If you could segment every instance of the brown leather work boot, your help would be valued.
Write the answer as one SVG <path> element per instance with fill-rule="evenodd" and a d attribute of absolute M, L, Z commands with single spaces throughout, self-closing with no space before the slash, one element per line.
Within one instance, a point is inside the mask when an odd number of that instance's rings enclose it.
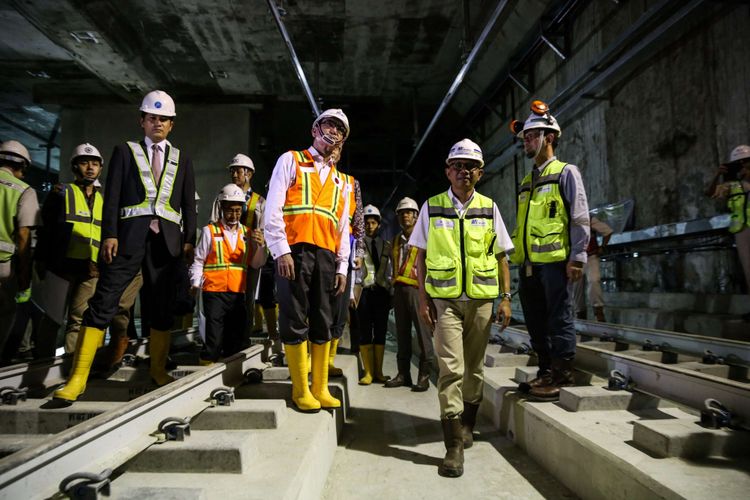
<path fill-rule="evenodd" d="M 385 382 L 385 387 L 390 388 L 406 386 L 408 387 L 412 386 L 412 381 L 410 373 L 398 372 L 397 376 Z"/>
<path fill-rule="evenodd" d="M 442 463 L 439 467 L 438 471 L 439 475 L 446 477 L 460 477 L 463 473 L 463 467 L 464 459 L 463 450 L 462 425 L 460 417 L 452 417 L 454 418 L 441 419 L 445 445 L 447 451 Z"/>
<path fill-rule="evenodd" d="M 464 410 L 461 416 L 462 426 L 462 436 L 464 449 L 470 448 L 473 444 L 473 431 L 475 426 L 477 413 L 479 408 L 479 404 L 469 403 L 464 400 Z"/>
<path fill-rule="evenodd" d="M 537 377 L 533 379 L 529 382 L 523 382 L 519 384 L 518 389 L 520 392 L 527 393 L 533 388 L 536 388 L 541 386 L 550 385 L 552 382 L 552 375 L 551 370 L 547 369 L 539 369 L 537 373 Z"/>
<path fill-rule="evenodd" d="M 560 387 L 568 387 L 574 385 L 573 372 L 573 360 L 553 359 L 552 364 L 552 384 L 539 386 L 530 390 L 529 395 L 534 398 L 541 401 L 553 401 L 559 399 Z"/>

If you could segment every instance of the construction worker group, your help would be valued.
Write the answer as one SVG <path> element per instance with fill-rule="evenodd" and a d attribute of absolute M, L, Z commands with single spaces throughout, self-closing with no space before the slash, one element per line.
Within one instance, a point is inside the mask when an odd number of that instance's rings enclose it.
<path fill-rule="evenodd" d="M 572 385 L 576 343 L 569 284 L 582 278 L 590 235 L 587 200 L 579 168 L 554 156 L 563 130 L 543 101 L 533 101 L 528 119 L 510 124 L 533 166 L 518 188 L 516 224 L 510 236 L 496 203 L 474 189 L 485 173 L 482 148 L 467 138 L 450 146 L 443 168 L 448 188 L 419 204 L 408 196 L 399 201 L 395 211 L 400 231 L 389 239 L 380 232 L 384 220 L 377 206 L 363 206 L 359 182 L 341 170 L 339 160 L 351 131 L 348 118 L 341 109 L 327 109 L 312 122 L 310 147 L 287 151 L 275 162 L 265 199 L 250 187 L 255 167 L 248 155 L 237 153 L 228 164 L 230 180 L 215 197 L 208 226 L 197 228 L 195 177 L 190 156 L 168 140 L 177 115 L 173 99 L 158 89 L 145 95 L 139 110 L 143 139 L 117 145 L 108 163 L 93 144 L 81 143 L 69 158 L 74 181 L 54 187 L 40 210 L 35 191 L 21 179 L 32 160 L 25 146 L 12 140 L 0 144 L 0 342 L 3 363 L 14 360 L 24 332 L 18 321 L 30 301 L 45 314 L 32 334 L 37 357 L 54 356 L 58 331 L 64 326 L 66 350 L 74 355 L 68 381 L 54 392 L 54 401 L 70 405 L 84 392 L 96 354 L 109 328 L 110 338 L 104 369 L 118 365 L 128 345 L 127 327 L 138 290 L 143 286 L 151 300 L 147 313 L 151 378 L 158 387 L 173 381 L 167 366 L 174 320 L 174 296 L 180 273 L 189 273 L 189 294 L 200 297 L 206 330 L 199 363 L 207 366 L 246 347 L 256 304 L 265 312 L 271 361 L 288 366 L 294 407 L 303 413 L 339 408 L 342 402 L 329 392 L 329 377 L 342 374 L 334 361 L 348 321 L 351 352 L 360 354 L 360 384 L 428 391 L 434 367 L 446 453 L 438 472 L 453 478 L 463 474 L 463 452 L 473 444 L 473 432 L 483 392 L 483 361 L 493 321 L 507 327 L 511 318 L 510 260 L 519 267 L 519 297 L 539 364 L 536 378 L 518 388 L 535 400 L 556 400 L 562 387 Z M 387 377 L 383 369 L 390 308 L 395 318 L 397 373 Z M 749 191 L 744 180 L 711 194 L 734 197 L 737 190 Z M 38 243 L 32 256 L 31 230 L 39 227 Z M 416 378 L 411 371 L 412 354 L 418 357 Z M 98 178 L 106 169 L 106 182 L 102 193 Z M 32 261 L 38 278 L 32 288 Z M 418 350 L 412 353 L 412 330 Z"/>

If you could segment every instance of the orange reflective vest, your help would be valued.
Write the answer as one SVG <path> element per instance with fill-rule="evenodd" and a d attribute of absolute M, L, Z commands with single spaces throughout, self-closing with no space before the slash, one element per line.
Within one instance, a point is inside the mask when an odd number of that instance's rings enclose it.
<path fill-rule="evenodd" d="M 248 247 L 246 240 L 247 228 L 240 223 L 236 247 L 232 249 L 225 235 L 222 223 L 213 223 L 209 225 L 212 242 L 209 252 L 204 263 L 203 272 L 203 291 L 212 292 L 228 292 L 245 293 L 247 264 L 249 260 Z"/>
<path fill-rule="evenodd" d="M 417 273 L 417 267 L 416 263 L 418 248 L 411 245 L 408 255 L 401 265 L 399 265 L 393 279 L 394 284 L 401 283 L 418 288 Z M 402 240 L 400 233 L 394 237 L 392 248 L 394 270 L 401 260 L 401 252 L 403 248 Z"/>
<path fill-rule="evenodd" d="M 299 243 L 309 243 L 336 253 L 340 243 L 340 236 L 338 224 L 344 209 L 345 182 L 337 170 L 332 168 L 325 182 L 322 186 L 310 152 L 306 151 L 292 151 L 296 166 L 296 182 L 287 190 L 283 213 L 287 238 L 290 246 Z"/>

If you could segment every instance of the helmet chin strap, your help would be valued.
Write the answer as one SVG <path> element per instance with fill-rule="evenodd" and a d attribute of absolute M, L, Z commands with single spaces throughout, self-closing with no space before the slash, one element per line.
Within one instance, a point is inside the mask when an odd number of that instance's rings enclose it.
<path fill-rule="evenodd" d="M 316 125 L 320 136 L 323 141 L 332 146 L 335 146 L 339 144 L 343 143 L 343 139 L 337 139 L 327 133 L 323 132 L 320 122 L 319 121 Z"/>

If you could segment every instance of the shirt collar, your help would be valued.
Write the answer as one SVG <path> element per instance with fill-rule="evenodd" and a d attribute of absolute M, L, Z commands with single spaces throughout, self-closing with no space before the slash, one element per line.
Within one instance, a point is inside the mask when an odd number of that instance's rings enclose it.
<path fill-rule="evenodd" d="M 470 204 L 476 192 L 475 188 L 470 198 L 465 202 L 467 203 L 462 203 L 453 193 L 451 188 L 449 186 L 448 191 L 448 195 L 453 205 L 457 210 L 461 210 Z"/>
<path fill-rule="evenodd" d="M 165 153 L 167 146 L 171 146 L 171 143 L 166 139 L 163 140 L 157 143 L 154 143 L 150 138 L 146 136 L 144 140 L 146 146 L 146 150 L 151 151 L 153 145 L 156 144 L 159 146 L 161 151 Z"/>

